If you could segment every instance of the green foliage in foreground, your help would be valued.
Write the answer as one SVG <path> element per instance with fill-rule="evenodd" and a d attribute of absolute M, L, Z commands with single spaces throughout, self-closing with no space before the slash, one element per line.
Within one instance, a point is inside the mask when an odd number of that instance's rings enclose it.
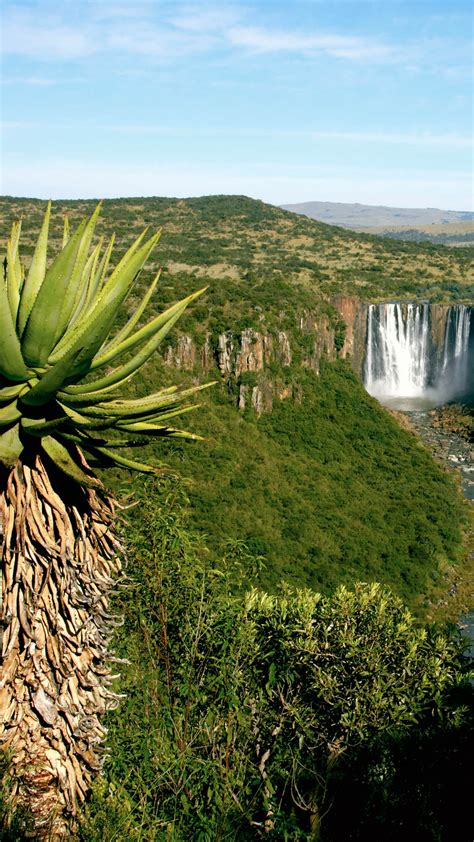
<path fill-rule="evenodd" d="M 469 692 L 458 642 L 433 628 L 419 628 L 400 601 L 379 585 L 358 585 L 351 591 L 342 587 L 329 599 L 308 590 L 283 589 L 275 596 L 237 586 L 259 559 L 253 559 L 241 543 L 229 547 L 220 569 L 210 566 L 205 545 L 184 529 L 179 491 L 170 492 L 161 511 L 147 505 L 152 487 L 147 484 L 142 495 L 143 522 L 133 517 L 131 525 L 130 573 L 133 577 L 122 599 L 127 623 L 120 634 L 121 654 L 131 660 L 120 685 L 128 692 L 118 714 L 110 718 L 108 779 L 99 782 L 82 826 L 82 842 L 123 842 L 130 840 L 182 840 L 257 839 L 268 833 L 273 840 L 398 839 L 401 831 L 405 837 L 447 841 L 455 820 L 439 816 L 440 791 L 447 782 L 440 776 L 434 802 L 423 780 L 418 781 L 419 813 L 405 825 L 406 792 L 401 792 L 395 817 L 390 790 L 408 756 L 418 768 L 425 758 L 418 750 L 424 740 L 454 739 L 467 728 L 463 695 Z M 359 811 L 360 827 L 353 820 L 346 836 L 340 832 L 350 778 L 357 773 L 358 792 L 371 801 L 372 837 L 359 835 L 368 816 Z M 452 804 L 453 814 L 462 822 L 462 804 Z M 418 753 L 410 755 L 413 734 Z"/>
<path fill-rule="evenodd" d="M 292 372 L 303 395 L 301 402 L 290 399 L 274 402 L 273 411 L 258 418 L 253 411 L 238 414 L 233 397 L 225 395 L 225 386 L 211 390 L 208 404 L 194 418 L 194 429 L 209 440 L 193 447 L 169 446 L 166 461 L 190 480 L 190 524 L 207 535 L 207 542 L 216 561 L 224 555 L 227 539 L 244 540 L 253 553 L 265 556 L 267 564 L 257 581 L 267 590 L 274 591 L 281 580 L 327 593 L 343 583 L 350 587 L 355 580 L 379 581 L 391 587 L 411 608 L 422 614 L 435 590 L 445 587 L 442 571 L 459 560 L 462 553 L 461 526 L 466 515 L 452 478 L 435 463 L 428 451 L 365 391 L 346 363 L 325 364 L 319 377 L 312 372 Z"/>

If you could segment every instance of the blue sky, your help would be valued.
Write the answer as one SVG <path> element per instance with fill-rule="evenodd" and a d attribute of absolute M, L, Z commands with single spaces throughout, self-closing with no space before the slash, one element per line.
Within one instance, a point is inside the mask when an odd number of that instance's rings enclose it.
<path fill-rule="evenodd" d="M 259 0 L 252 2 L 165 2 L 161 0 L 4 0 L 2 18 L 2 194 L 62 198 L 155 195 L 182 196 L 236 192 L 275 203 L 321 200 L 467 210 L 472 208 L 472 15 L 470 2 L 459 0 Z"/>

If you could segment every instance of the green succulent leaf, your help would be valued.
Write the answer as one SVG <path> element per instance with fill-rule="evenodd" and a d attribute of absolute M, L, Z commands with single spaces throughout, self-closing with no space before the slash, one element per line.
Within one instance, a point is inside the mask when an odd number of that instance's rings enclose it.
<path fill-rule="evenodd" d="M 102 237 L 88 259 L 83 271 L 83 275 L 81 281 L 77 285 L 77 291 L 72 312 L 69 321 L 69 328 L 73 325 L 82 312 L 86 302 L 91 284 L 95 275 L 103 241 Z"/>
<path fill-rule="evenodd" d="M 48 349 L 47 355 L 62 336 L 69 324 L 70 320 L 79 300 L 86 291 L 89 279 L 87 269 L 90 248 L 94 231 L 101 206 L 100 202 L 87 222 L 79 242 L 75 262 L 66 286 L 60 314 L 57 323 L 53 341 Z"/>
<path fill-rule="evenodd" d="M 20 439 L 19 432 L 19 426 L 16 424 L 0 434 L 0 462 L 7 467 L 13 466 L 19 458 L 23 450 L 23 444 Z"/>
<path fill-rule="evenodd" d="M 6 386 L 0 387 L 0 403 L 5 403 L 10 402 L 14 398 L 19 397 L 23 391 L 24 391 L 29 387 L 24 383 L 19 383 L 12 386 Z"/>
<path fill-rule="evenodd" d="M 124 326 L 113 338 L 110 344 L 114 346 L 114 347 L 129 336 L 141 318 L 156 288 L 158 282 L 161 276 L 162 270 L 160 269 L 157 273 L 140 304 L 133 314 Z M 102 356 L 106 354 L 110 346 L 107 346 L 103 349 Z"/>
<path fill-rule="evenodd" d="M 64 416 L 58 418 L 52 419 L 43 418 L 39 419 L 33 419 L 26 416 L 22 416 L 20 424 L 22 429 L 30 435 L 43 436 L 48 434 L 62 426 L 68 422 L 68 418 Z"/>
<path fill-rule="evenodd" d="M 172 390 L 167 389 L 143 398 L 133 399 L 121 399 L 100 403 L 95 406 L 82 407 L 83 414 L 93 417 L 103 417 L 119 419 L 123 419 L 154 414 L 162 408 L 168 408 L 192 395 L 210 387 L 213 383 L 208 383 L 182 390 Z"/>
<path fill-rule="evenodd" d="M 70 228 L 68 216 L 64 218 L 63 228 L 62 249 L 64 249 L 68 242 L 70 237 Z"/>
<path fill-rule="evenodd" d="M 107 349 L 95 359 L 90 370 L 94 370 L 107 364 L 146 341 L 151 337 L 150 344 L 143 349 L 143 363 L 147 360 L 190 303 L 205 292 L 208 287 L 204 287 L 186 298 L 178 302 L 156 317 L 134 334 L 119 342 L 112 342 Z"/>
<path fill-rule="evenodd" d="M 20 342 L 16 332 L 11 312 L 6 285 L 2 278 L 0 282 L 0 374 L 10 381 L 26 381 L 29 376 L 28 370 L 25 364 L 22 356 Z"/>
<path fill-rule="evenodd" d="M 41 230 L 37 242 L 31 265 L 22 290 L 21 299 L 18 314 L 18 328 L 19 336 L 21 337 L 25 328 L 33 306 L 44 279 L 46 267 L 48 236 L 51 207 L 51 202 L 48 202 Z"/>
<path fill-rule="evenodd" d="M 101 447 L 89 448 L 84 445 L 83 446 L 91 452 L 99 454 L 116 467 L 123 467 L 140 472 L 154 474 L 162 473 L 163 468 L 158 467 L 135 461 L 111 451 L 107 448 Z"/>
<path fill-rule="evenodd" d="M 9 426 L 14 423 L 20 419 L 22 414 L 18 407 L 16 399 L 8 404 L 4 406 L 0 407 L 0 428 L 2 427 Z"/>
<path fill-rule="evenodd" d="M 46 363 L 57 333 L 59 314 L 62 308 L 79 251 L 82 237 L 87 226 L 87 218 L 80 225 L 63 250 L 58 255 L 46 272 L 32 307 L 22 338 L 22 352 L 26 362 L 30 365 L 40 366 Z"/>
<path fill-rule="evenodd" d="M 136 429 L 135 425 L 144 424 L 153 424 L 158 421 L 161 423 L 169 420 L 174 417 L 180 416 L 200 408 L 201 404 L 191 404 L 193 405 L 179 406 L 168 411 L 160 411 L 155 414 L 149 414 L 142 417 L 134 417 L 132 421 L 125 419 L 119 419 L 116 423 L 117 429 L 132 431 Z"/>
<path fill-rule="evenodd" d="M 159 234 L 155 234 L 128 260 L 123 259 L 95 299 L 92 309 L 79 318 L 73 327 L 65 334 L 64 341 L 60 341 L 49 358 L 50 365 L 56 363 L 69 352 L 75 353 L 75 362 L 72 372 L 81 371 L 86 361 L 89 365 L 99 349 L 105 341 L 111 329 L 118 310 L 128 295 L 140 271 L 157 241 Z"/>
<path fill-rule="evenodd" d="M 93 239 L 100 206 L 70 234 L 68 220 L 64 225 L 63 248 L 47 269 L 47 248 L 51 203 L 48 203 L 30 269 L 25 280 L 19 253 L 20 223 L 14 223 L 8 244 L 3 277 L 0 286 L 0 460 L 9 465 L 18 459 L 29 437 L 37 437 L 50 460 L 73 481 L 92 487 L 100 484 L 84 467 L 81 448 L 99 462 L 152 473 L 160 469 L 124 457 L 116 452 L 119 448 L 144 446 L 152 436 L 200 439 L 197 435 L 168 426 L 170 419 L 197 408 L 184 404 L 186 398 L 213 384 L 182 389 L 174 385 L 142 398 L 130 399 L 121 396 L 119 390 L 147 361 L 189 304 L 204 292 L 204 288 L 176 303 L 141 327 L 137 327 L 155 291 L 160 275 L 156 274 L 139 305 L 123 327 L 109 339 L 118 310 L 132 291 L 139 275 L 160 236 L 160 231 L 148 237 L 147 229 L 136 239 L 114 269 L 109 273 L 114 236 L 104 250 L 103 237 L 93 246 Z M 129 358 L 97 379 L 86 381 L 86 375 L 125 357 Z"/>
<path fill-rule="evenodd" d="M 70 478 L 87 487 L 100 487 L 101 483 L 97 478 L 86 473 L 73 457 L 67 447 L 52 436 L 46 436 L 40 441 L 45 452 L 58 468 Z"/>
<path fill-rule="evenodd" d="M 6 281 L 7 293 L 12 321 L 15 326 L 20 299 L 20 293 L 22 278 L 22 269 L 19 258 L 18 249 L 18 245 L 12 245 L 13 235 L 12 238 L 7 244 L 7 252 Z"/>
<path fill-rule="evenodd" d="M 76 353 L 73 349 L 55 365 L 51 366 L 41 378 L 22 398 L 23 404 L 34 406 L 40 406 L 45 404 L 54 397 L 71 375 L 73 364 L 76 359 Z M 75 377 L 82 376 L 87 373 L 88 368 L 86 360 L 83 365 L 82 371 L 75 371 Z"/>

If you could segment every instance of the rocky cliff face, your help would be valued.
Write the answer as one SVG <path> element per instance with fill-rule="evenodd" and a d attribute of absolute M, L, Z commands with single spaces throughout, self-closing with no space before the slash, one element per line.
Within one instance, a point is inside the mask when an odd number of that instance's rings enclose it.
<path fill-rule="evenodd" d="M 271 410 L 274 399 L 281 400 L 290 397 L 298 401 L 301 397 L 300 388 L 288 385 L 284 377 L 275 376 L 275 367 L 283 370 L 293 365 L 301 365 L 319 373 L 320 361 L 324 357 L 333 361 L 338 356 L 355 358 L 359 367 L 363 355 L 363 344 L 365 340 L 363 309 L 357 299 L 341 298 L 334 302 L 334 312 L 339 316 L 303 312 L 293 332 L 282 330 L 266 332 L 251 328 L 243 329 L 240 334 L 230 332 L 222 333 L 213 342 L 210 335 L 206 336 L 204 344 L 199 347 L 190 335 L 181 335 L 174 346 L 167 347 L 164 357 L 166 364 L 181 370 L 191 370 L 198 367 L 206 372 L 217 366 L 223 379 L 236 381 L 238 396 L 238 405 L 242 410 L 250 406 L 258 413 Z M 346 323 L 346 333 L 342 347 L 337 347 L 337 321 L 339 317 Z M 272 366 L 272 374 L 267 370 Z"/>
<path fill-rule="evenodd" d="M 346 327 L 344 342 L 340 354 L 344 358 L 350 358 L 353 368 L 361 376 L 365 354 L 366 333 L 367 327 L 367 304 L 361 302 L 357 299 L 352 297 L 338 296 L 334 301 L 334 305 Z"/>
<path fill-rule="evenodd" d="M 271 410 L 274 401 L 289 398 L 298 399 L 300 395 L 293 385 L 289 385 L 290 377 L 285 375 L 285 369 L 303 366 L 319 373 L 321 359 L 334 360 L 339 357 L 348 359 L 358 375 L 362 378 L 366 347 L 368 304 L 353 297 L 338 296 L 326 308 L 326 312 L 303 312 L 292 330 L 267 331 L 247 328 L 238 333 L 227 332 L 215 337 L 206 334 L 204 344 L 197 346 L 191 335 L 183 335 L 165 352 L 165 363 L 181 370 L 191 370 L 198 367 L 206 372 L 217 367 L 224 380 L 234 382 L 238 405 L 242 410 L 250 406 L 258 413 Z M 447 325 L 453 305 L 431 304 L 430 309 L 430 330 L 437 356 L 443 353 Z"/>

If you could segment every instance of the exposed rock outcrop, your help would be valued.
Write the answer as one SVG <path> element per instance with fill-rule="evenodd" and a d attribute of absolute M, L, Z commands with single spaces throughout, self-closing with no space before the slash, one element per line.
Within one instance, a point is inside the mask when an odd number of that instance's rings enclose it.
<path fill-rule="evenodd" d="M 240 334 L 228 331 L 215 337 L 215 342 L 208 333 L 201 348 L 190 335 L 181 335 L 174 346 L 168 347 L 164 356 L 166 364 L 182 370 L 191 370 L 198 365 L 206 372 L 216 366 L 225 380 L 236 379 L 238 388 L 238 404 L 241 409 L 251 406 L 258 413 L 271 410 L 274 399 L 301 399 L 301 393 L 295 394 L 294 388 L 286 384 L 269 379 L 266 370 L 273 364 L 285 368 L 298 363 L 319 373 L 321 357 L 334 360 L 339 356 L 350 357 L 360 369 L 365 339 L 364 308 L 357 299 L 339 297 L 334 303 L 334 312 L 320 313 L 304 312 L 300 318 L 293 335 L 286 330 L 264 331 L 246 327 Z M 335 312 L 346 323 L 346 332 L 343 345 L 337 349 L 336 331 L 338 326 Z M 245 375 L 256 374 L 256 381 L 244 382 Z M 298 331 L 302 337 L 298 338 Z"/>
<path fill-rule="evenodd" d="M 187 335 L 180 335 L 177 340 L 176 346 L 169 346 L 165 355 L 165 363 L 178 369 L 191 370 L 196 363 L 196 347 L 192 338 Z"/>
<path fill-rule="evenodd" d="M 357 373 L 361 376 L 365 354 L 365 348 L 367 325 L 367 304 L 360 302 L 357 298 L 344 296 L 337 296 L 334 301 L 334 305 L 346 327 L 344 343 L 340 353 L 341 358 L 350 358 L 352 366 Z"/>
<path fill-rule="evenodd" d="M 234 346 L 232 333 L 229 332 L 218 336 L 218 349 L 217 353 L 219 370 L 224 377 L 228 377 L 232 375 L 233 371 L 233 354 Z"/>

